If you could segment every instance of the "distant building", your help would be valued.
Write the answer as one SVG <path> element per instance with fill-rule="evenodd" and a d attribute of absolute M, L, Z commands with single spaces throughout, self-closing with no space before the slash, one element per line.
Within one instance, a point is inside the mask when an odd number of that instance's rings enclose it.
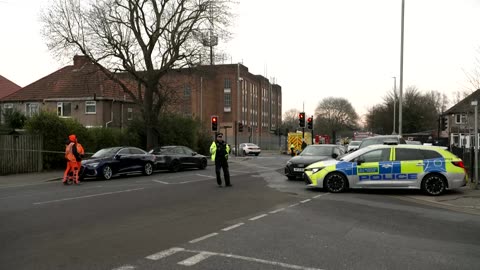
<path fill-rule="evenodd" d="M 239 142 L 253 142 L 264 146 L 278 145 L 278 138 L 272 135 L 279 127 L 281 123 L 282 101 L 281 87 L 260 75 L 255 75 L 249 72 L 247 67 L 241 64 L 202 66 L 173 70 L 168 72 L 161 80 L 162 87 L 170 89 L 169 103 L 165 104 L 165 110 L 200 119 L 205 128 L 210 128 L 210 116 L 217 115 L 219 119 L 219 128 L 226 136 L 228 142 L 234 144 L 234 127 L 239 121 L 244 125 L 243 132 L 239 133 Z M 16 109 L 28 116 L 38 113 L 41 109 L 54 110 L 60 117 L 74 118 L 87 127 L 126 127 L 133 118 L 139 111 L 137 106 L 122 89 L 84 56 L 75 56 L 73 65 L 67 66 L 11 94 L 0 99 L 0 104 L 3 110 Z M 124 74 L 120 74 L 116 77 L 127 83 L 134 83 Z"/>

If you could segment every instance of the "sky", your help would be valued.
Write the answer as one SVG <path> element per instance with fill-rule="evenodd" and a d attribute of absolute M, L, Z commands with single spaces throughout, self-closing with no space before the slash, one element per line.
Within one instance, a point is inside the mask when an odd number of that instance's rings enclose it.
<path fill-rule="evenodd" d="M 311 116 L 321 100 L 327 97 L 340 97 L 348 100 L 360 116 L 364 115 L 372 106 L 381 103 L 388 92 L 393 90 L 395 77 L 398 89 L 400 84 L 401 0 L 238 0 L 239 4 L 235 6 L 231 41 L 219 45 L 218 50 L 228 55 L 228 63 L 242 62 L 252 73 L 262 75 L 282 86 L 283 112 L 292 109 L 304 111 Z M 455 91 L 464 90 L 468 85 L 465 73 L 475 68 L 475 58 L 480 56 L 480 0 L 405 0 L 404 60 L 403 87 L 415 86 L 422 92 L 434 90 L 446 94 L 451 100 Z M 49 4 L 49 0 L 0 0 L 0 75 L 23 87 L 71 63 L 71 59 L 66 59 L 62 62 L 55 60 L 48 50 L 40 34 L 39 14 L 41 9 Z"/>

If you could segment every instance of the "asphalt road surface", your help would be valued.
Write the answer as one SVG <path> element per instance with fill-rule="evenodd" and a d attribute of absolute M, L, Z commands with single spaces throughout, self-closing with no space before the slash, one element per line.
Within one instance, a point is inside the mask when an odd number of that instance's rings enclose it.
<path fill-rule="evenodd" d="M 281 174 L 288 156 L 261 156 L 230 161 L 233 188 L 218 188 L 214 176 L 214 168 L 210 166 L 205 170 L 190 170 L 177 173 L 159 172 L 149 176 L 118 177 L 108 181 L 90 180 L 79 186 L 64 186 L 58 182 L 18 187 L 0 187 L 0 269 L 221 269 L 478 269 L 480 265 L 480 216 L 413 202 L 401 199 L 408 192 L 388 191 L 370 191 L 330 194 L 323 191 L 306 189 L 302 181 L 289 181 Z"/>

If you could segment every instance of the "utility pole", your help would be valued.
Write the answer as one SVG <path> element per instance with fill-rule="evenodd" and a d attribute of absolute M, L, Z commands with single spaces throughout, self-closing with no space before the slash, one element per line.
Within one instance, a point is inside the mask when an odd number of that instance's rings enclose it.
<path fill-rule="evenodd" d="M 401 21 L 401 41 L 400 70 L 400 77 L 399 108 L 399 135 L 402 136 L 402 117 L 403 89 L 403 59 L 404 39 L 404 18 L 405 0 L 402 0 Z"/>
<path fill-rule="evenodd" d="M 396 133 L 396 77 L 392 77 L 394 78 L 394 89 L 393 106 L 393 130 L 392 134 L 395 135 Z"/>

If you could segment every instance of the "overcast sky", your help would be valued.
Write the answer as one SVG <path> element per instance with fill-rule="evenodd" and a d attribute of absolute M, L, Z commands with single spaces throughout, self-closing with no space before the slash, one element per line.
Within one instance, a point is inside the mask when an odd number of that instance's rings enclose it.
<path fill-rule="evenodd" d="M 307 115 L 313 114 L 316 107 L 323 98 L 331 96 L 349 99 L 359 115 L 363 115 L 369 107 L 382 102 L 382 98 L 393 88 L 395 75 L 399 87 L 400 58 L 401 0 L 239 0 L 232 41 L 220 46 L 230 57 L 228 63 L 242 62 L 252 73 L 274 78 L 283 88 L 283 112 L 293 108 L 301 110 L 304 103 Z M 475 57 L 480 57 L 477 51 L 480 46 L 480 0 L 405 0 L 404 87 L 415 86 L 421 91 L 437 90 L 452 98 L 455 91 L 464 89 L 467 85 L 464 70 L 469 71 L 475 67 Z M 40 35 L 39 11 L 48 4 L 49 0 L 0 0 L 0 75 L 23 87 L 72 62 L 58 63 L 49 53 Z"/>

